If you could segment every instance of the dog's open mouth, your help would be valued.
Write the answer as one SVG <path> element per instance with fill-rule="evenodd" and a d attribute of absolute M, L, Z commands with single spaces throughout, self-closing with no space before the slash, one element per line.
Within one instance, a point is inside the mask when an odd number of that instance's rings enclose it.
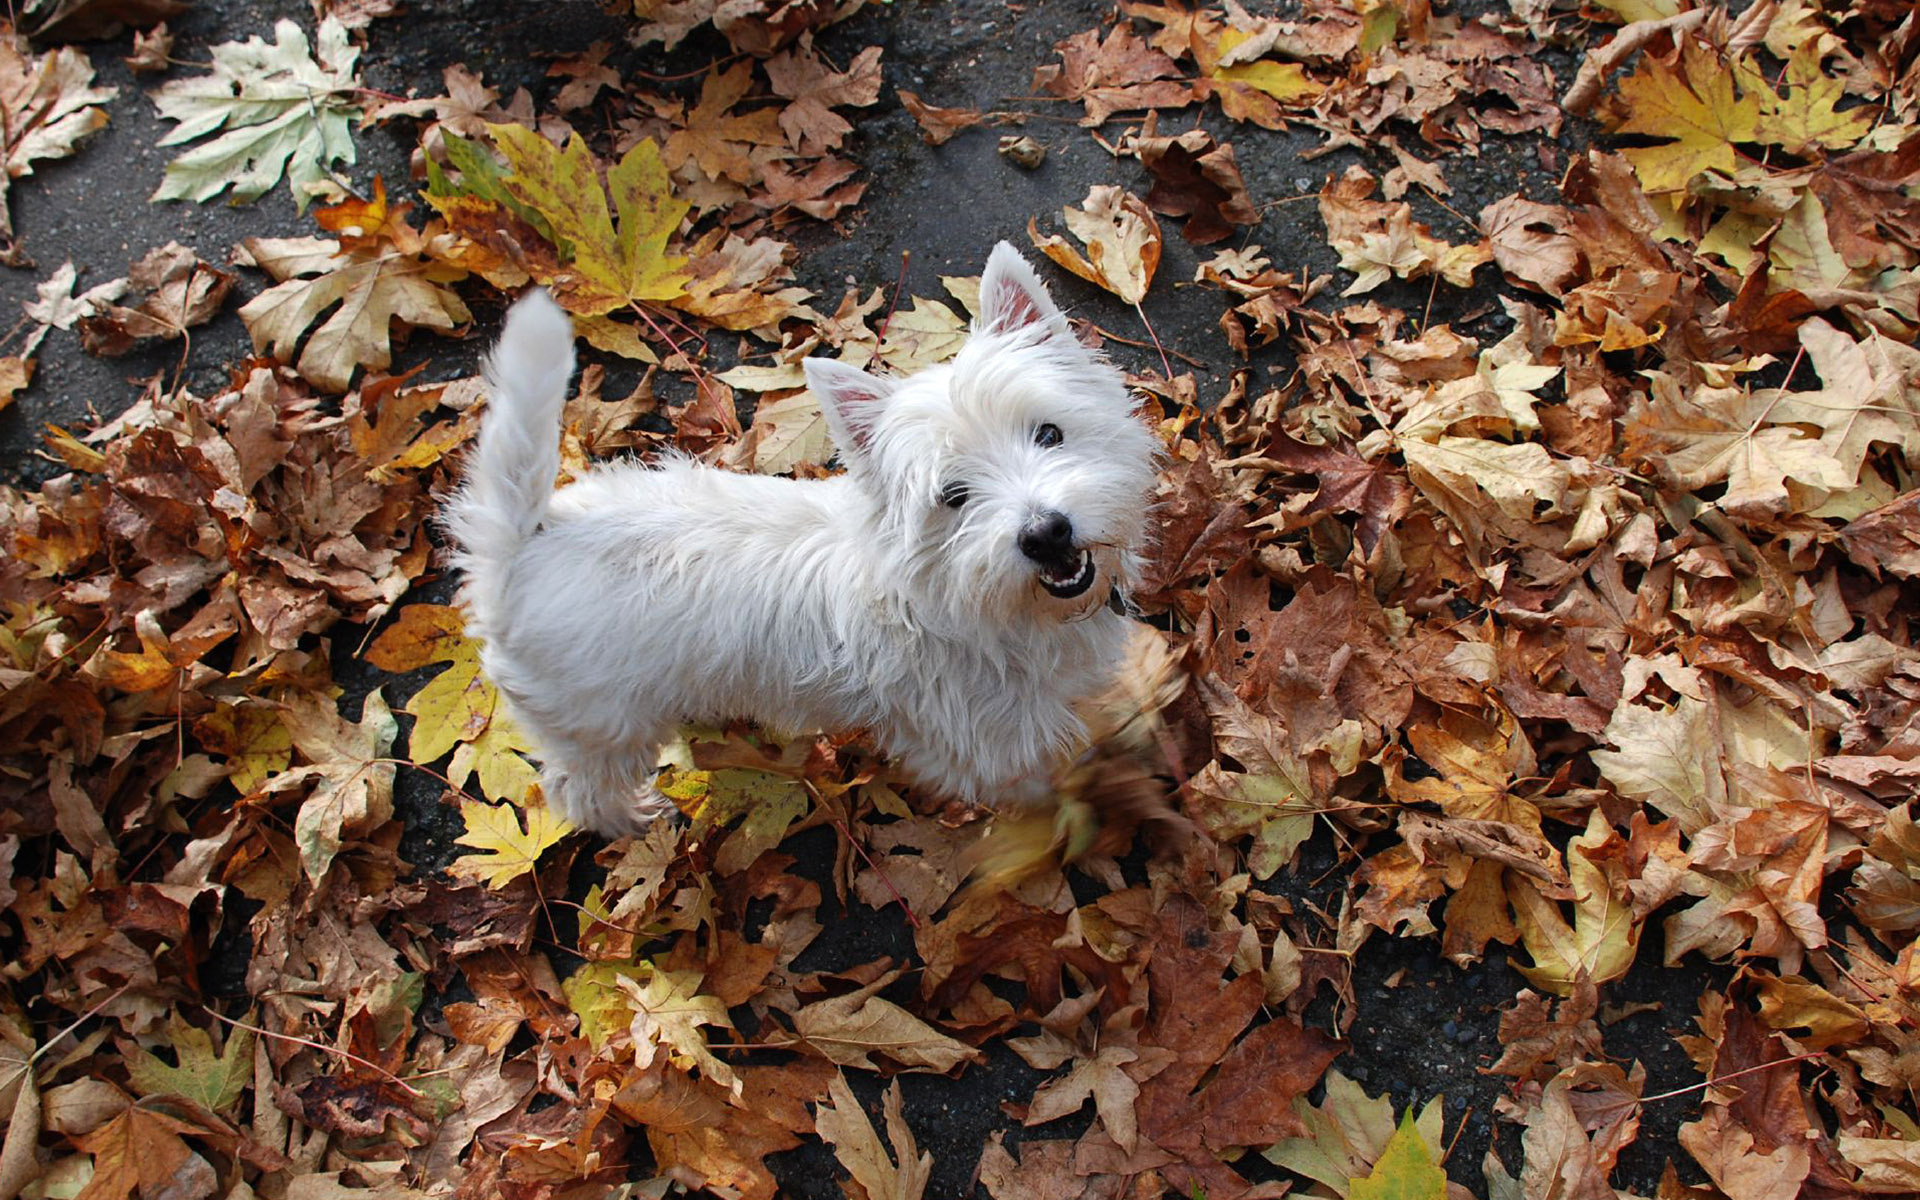
<path fill-rule="evenodd" d="M 1092 586 L 1097 573 L 1096 565 L 1092 553 L 1079 549 L 1073 556 L 1057 566 L 1043 567 L 1038 571 L 1038 578 L 1043 588 L 1052 596 L 1062 599 L 1069 599 L 1080 596 Z"/>

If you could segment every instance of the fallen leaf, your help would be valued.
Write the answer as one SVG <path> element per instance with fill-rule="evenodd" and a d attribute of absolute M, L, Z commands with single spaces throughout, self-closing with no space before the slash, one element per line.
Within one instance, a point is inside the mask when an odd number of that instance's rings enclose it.
<path fill-rule="evenodd" d="M 40 56 L 31 55 L 22 39 L 9 28 L 0 28 L 0 116 L 4 116 L 4 133 L 0 133 L 0 145 L 5 151 L 5 178 L 0 180 L 0 261 L 16 266 L 27 265 L 15 245 L 9 200 L 10 180 L 32 175 L 34 161 L 70 157 L 84 139 L 105 126 L 109 119 L 102 105 L 116 97 L 118 89 L 93 87 L 94 69 L 85 54 L 69 46 L 59 46 Z"/>
<path fill-rule="evenodd" d="M 534 872 L 542 853 L 574 831 L 573 826 L 540 804 L 522 809 L 508 803 L 493 805 L 463 797 L 460 807 L 465 830 L 453 840 L 458 844 L 475 848 L 482 853 L 464 855 L 447 865 L 448 872 L 457 877 L 471 879 L 495 890 Z"/>
<path fill-rule="evenodd" d="M 1141 199 L 1111 185 L 1094 185 L 1080 208 L 1062 211 L 1068 228 L 1087 248 L 1085 257 L 1060 235 L 1040 236 L 1034 223 L 1029 221 L 1029 233 L 1035 247 L 1069 271 L 1110 291 L 1128 303 L 1138 304 L 1147 292 L 1160 259 L 1163 238 L 1156 219 Z"/>
<path fill-rule="evenodd" d="M 317 58 L 304 32 L 291 20 L 278 21 L 272 45 L 257 37 L 213 46 L 210 74 L 162 84 L 151 96 L 161 117 L 179 124 L 158 143 L 170 147 L 226 131 L 175 157 L 168 165 L 153 200 L 187 199 L 202 203 L 231 188 L 233 203 L 248 203 L 272 189 L 284 175 L 302 213 L 334 163 L 357 161 L 349 122 L 358 115 L 359 83 L 353 71 L 360 51 L 350 43 L 348 31 L 338 20 L 328 16 L 319 23 Z"/>
<path fill-rule="evenodd" d="M 884 1095 L 883 1110 L 892 1154 L 891 1158 L 842 1073 L 836 1073 L 829 1084 L 830 1104 L 823 1103 L 816 1108 L 815 1127 L 821 1138 L 833 1146 L 835 1156 L 869 1200 L 922 1200 L 931 1175 L 933 1155 L 919 1151 L 903 1113 L 899 1081 L 895 1080 Z"/>

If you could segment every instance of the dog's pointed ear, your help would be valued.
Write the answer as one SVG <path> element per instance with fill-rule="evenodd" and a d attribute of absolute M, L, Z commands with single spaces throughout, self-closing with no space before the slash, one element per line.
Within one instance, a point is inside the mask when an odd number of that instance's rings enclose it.
<path fill-rule="evenodd" d="M 888 397 L 894 389 L 894 383 L 836 360 L 818 357 L 803 359 L 803 369 L 808 385 L 821 407 L 834 443 L 845 455 L 864 454 L 869 450 L 877 421 Z"/>
<path fill-rule="evenodd" d="M 981 279 L 980 308 L 975 330 L 984 333 L 1011 333 L 1042 325 L 1049 337 L 1072 338 L 1071 330 L 1029 263 L 1009 242 L 1001 241 L 991 253 Z"/>

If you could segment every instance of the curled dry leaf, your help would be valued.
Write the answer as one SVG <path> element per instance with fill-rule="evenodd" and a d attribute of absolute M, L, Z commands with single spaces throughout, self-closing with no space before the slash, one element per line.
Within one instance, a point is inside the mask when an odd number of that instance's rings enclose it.
<path fill-rule="evenodd" d="M 128 352 L 139 340 L 180 338 L 192 327 L 205 323 L 218 313 L 237 279 L 233 274 L 202 262 L 193 251 L 175 241 L 152 251 L 131 267 L 127 281 L 140 298 L 135 306 L 109 305 L 79 320 L 83 346 L 90 352 L 113 357 Z"/>
<path fill-rule="evenodd" d="M 1085 257 L 1060 235 L 1040 236 L 1035 222 L 1029 221 L 1029 234 L 1034 246 L 1067 270 L 1115 294 L 1128 303 L 1137 305 L 1145 297 L 1160 260 L 1163 240 L 1157 220 L 1142 199 L 1112 185 L 1094 185 L 1081 207 L 1062 210 L 1067 227 L 1086 247 Z"/>
<path fill-rule="evenodd" d="M 926 103 L 916 93 L 899 88 L 898 95 L 903 105 L 914 118 L 921 130 L 922 138 L 930 145 L 938 146 L 945 143 L 961 130 L 980 125 L 988 118 L 978 109 L 940 107 Z"/>
<path fill-rule="evenodd" d="M 1147 205 L 1158 213 L 1189 218 L 1181 233 L 1194 245 L 1207 245 L 1227 238 L 1236 225 L 1257 225 L 1260 215 L 1249 197 L 1231 146 L 1217 142 L 1206 130 L 1191 130 L 1173 137 L 1142 136 L 1131 143 L 1140 160 L 1157 181 L 1145 198 Z"/>

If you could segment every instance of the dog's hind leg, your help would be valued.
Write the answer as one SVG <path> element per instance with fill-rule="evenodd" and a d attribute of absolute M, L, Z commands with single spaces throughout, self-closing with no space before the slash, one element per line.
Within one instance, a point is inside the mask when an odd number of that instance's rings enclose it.
<path fill-rule="evenodd" d="M 658 750 L 651 746 L 643 750 L 629 749 L 610 753 L 602 749 L 548 746 L 542 761 L 541 784 L 551 809 L 571 822 L 610 837 L 641 833 L 656 820 L 676 816 L 677 807 L 652 784 L 652 773 Z"/>

